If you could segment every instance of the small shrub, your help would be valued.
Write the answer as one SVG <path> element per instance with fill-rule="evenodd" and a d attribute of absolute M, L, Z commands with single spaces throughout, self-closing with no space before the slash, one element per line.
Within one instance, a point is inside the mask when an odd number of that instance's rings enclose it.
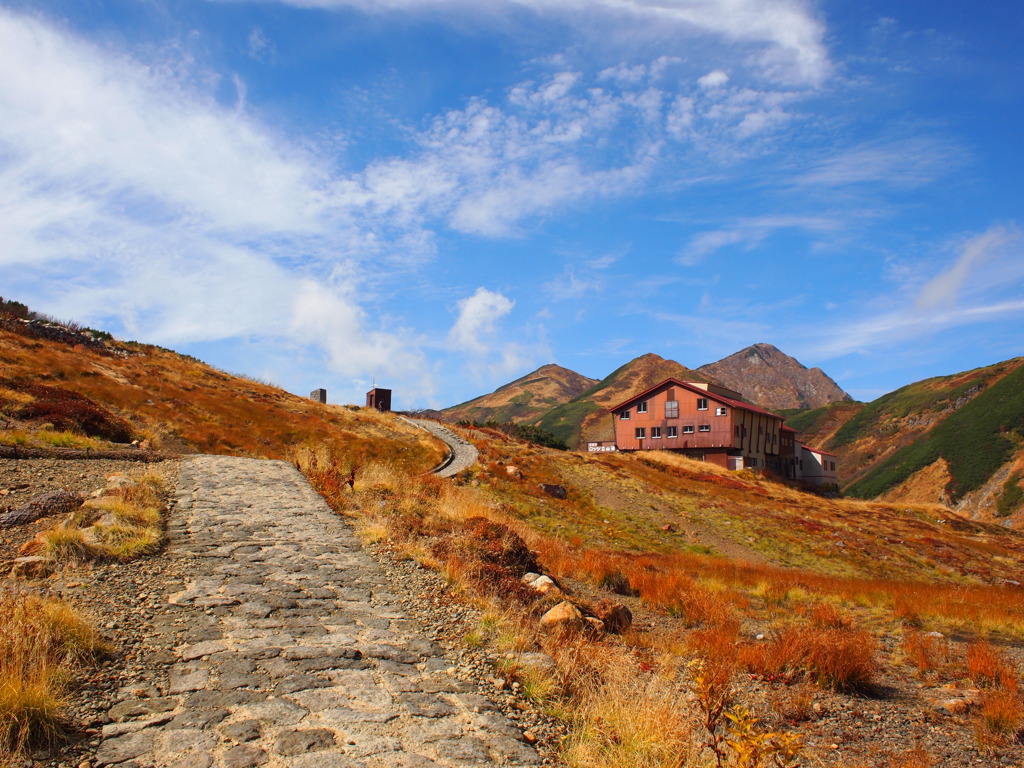
<path fill-rule="evenodd" d="M 8 382 L 8 387 L 29 395 L 34 399 L 17 410 L 16 415 L 20 418 L 51 423 L 56 430 L 76 433 L 120 443 L 130 443 L 134 436 L 131 426 L 125 421 L 83 395 L 66 389 L 38 384 L 27 384 L 19 382 Z"/>
<path fill-rule="evenodd" d="M 1011 689 L 1003 688 L 990 689 L 984 692 L 978 716 L 975 722 L 975 731 L 979 747 L 983 750 L 991 750 L 1007 744 L 1019 736 L 1024 725 L 1024 706 L 1018 691 L 1015 687 Z"/>
<path fill-rule="evenodd" d="M 888 761 L 887 768 L 934 768 L 935 764 L 934 760 L 927 750 L 919 746 L 911 750 L 891 757 Z"/>
<path fill-rule="evenodd" d="M 829 603 L 815 603 L 811 608 L 809 618 L 812 626 L 825 629 L 851 629 L 853 626 L 853 620 L 849 615 L 842 612 L 833 605 Z"/>
<path fill-rule="evenodd" d="M 790 681 L 799 674 L 806 674 L 820 685 L 842 692 L 862 691 L 869 688 L 877 671 L 874 639 L 869 632 L 846 629 L 825 629 L 813 627 L 784 627 L 775 631 L 767 641 L 743 649 L 741 658 L 748 670 L 769 680 Z"/>
<path fill-rule="evenodd" d="M 671 679 L 654 668 L 640 671 L 627 656 L 613 657 L 599 684 L 572 702 L 572 718 L 574 726 L 565 743 L 563 757 L 572 768 L 606 768 L 610 766 L 653 768 L 695 765 L 701 750 L 696 734 L 697 725 Z"/>
<path fill-rule="evenodd" d="M 781 720 L 788 723 L 799 723 L 808 721 L 814 718 L 814 687 L 806 683 L 799 683 L 794 685 L 770 689 L 768 693 L 769 705 L 776 716 Z"/>

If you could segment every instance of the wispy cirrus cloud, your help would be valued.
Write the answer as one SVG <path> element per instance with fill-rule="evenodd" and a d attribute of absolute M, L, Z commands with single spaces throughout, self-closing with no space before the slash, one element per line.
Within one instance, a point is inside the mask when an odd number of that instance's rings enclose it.
<path fill-rule="evenodd" d="M 948 141 L 929 137 L 912 138 L 875 141 L 844 149 L 820 159 L 810 170 L 796 176 L 792 183 L 797 187 L 847 188 L 858 185 L 879 183 L 900 188 L 915 188 L 929 183 L 965 162 L 965 150 Z"/>
<path fill-rule="evenodd" d="M 428 13 L 462 23 L 474 15 L 485 20 L 509 10 L 524 9 L 556 19 L 583 32 L 599 32 L 602 47 L 621 37 L 634 43 L 639 34 L 667 48 L 685 50 L 681 41 L 695 35 L 711 35 L 733 44 L 746 44 L 754 47 L 749 56 L 763 75 L 783 81 L 819 85 L 832 73 L 832 67 L 825 43 L 825 26 L 802 0 L 278 0 L 291 5 L 312 8 L 354 8 L 370 13 L 401 11 Z"/>
<path fill-rule="evenodd" d="M 882 296 L 867 304 L 871 312 L 866 316 L 849 318 L 846 323 L 837 322 L 826 337 L 811 344 L 807 354 L 817 358 L 826 359 L 898 345 L 939 332 L 1015 316 L 1024 317 L 1024 301 L 1018 297 L 1024 292 L 1024 235 L 1016 224 L 995 225 L 982 233 L 968 237 L 949 245 L 955 255 L 953 263 L 932 276 L 913 270 L 903 271 L 905 289 L 899 289 L 895 295 Z"/>
<path fill-rule="evenodd" d="M 680 254 L 678 261 L 685 266 L 693 266 L 712 254 L 725 247 L 737 245 L 749 250 L 757 247 L 776 230 L 797 229 L 818 233 L 835 232 L 844 228 L 844 223 L 838 218 L 826 216 L 766 215 L 742 220 L 732 227 L 704 232 L 695 236 Z"/>

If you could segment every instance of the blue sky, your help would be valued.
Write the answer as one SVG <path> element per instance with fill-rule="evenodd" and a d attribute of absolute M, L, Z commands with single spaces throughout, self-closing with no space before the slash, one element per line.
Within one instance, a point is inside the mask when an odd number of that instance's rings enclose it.
<path fill-rule="evenodd" d="M 237 0 L 0 0 L 0 293 L 44 312 L 199 356 L 224 369 L 267 378 L 300 395 L 325 386 L 332 402 L 359 402 L 372 381 L 394 388 L 397 407 L 445 406 L 473 397 L 551 361 L 599 379 L 636 355 L 654 351 L 693 368 L 765 341 L 828 373 L 858 399 L 871 399 L 906 383 L 1024 355 L 1024 244 L 1021 181 L 1024 176 L 1024 13 L 1015 2 L 802 2 L 795 0 Z"/>

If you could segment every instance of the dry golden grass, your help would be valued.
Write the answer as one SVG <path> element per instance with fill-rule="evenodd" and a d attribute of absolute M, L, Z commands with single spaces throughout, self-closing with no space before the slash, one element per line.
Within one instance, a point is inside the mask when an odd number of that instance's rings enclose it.
<path fill-rule="evenodd" d="M 0 760 L 12 761 L 29 746 L 54 739 L 60 732 L 62 711 L 65 704 L 68 687 L 76 671 L 98 655 L 109 650 L 98 634 L 65 603 L 27 593 L 3 592 L 0 596 Z"/>
<path fill-rule="evenodd" d="M 703 746 L 697 736 L 699 723 L 679 692 L 676 681 L 654 670 L 638 675 L 634 665 L 620 656 L 605 663 L 602 679 L 598 685 L 573 703 L 574 728 L 562 752 L 566 763 L 574 768 L 606 768 L 610 766 L 634 766 L 638 768 L 674 768 L 697 765 Z"/>
<path fill-rule="evenodd" d="M 28 547 L 27 552 L 43 555 L 62 565 L 74 565 L 91 560 L 112 560 L 122 562 L 156 552 L 162 543 L 164 534 L 163 500 L 164 480 L 156 473 L 147 473 L 136 481 L 117 488 L 112 494 L 89 500 L 73 514 L 68 521 L 39 533 Z"/>

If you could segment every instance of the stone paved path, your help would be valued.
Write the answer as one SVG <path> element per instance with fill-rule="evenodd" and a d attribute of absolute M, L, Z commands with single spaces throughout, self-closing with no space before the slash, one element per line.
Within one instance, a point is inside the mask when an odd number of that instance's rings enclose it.
<path fill-rule="evenodd" d="M 405 420 L 432 433 L 436 437 L 446 443 L 452 452 L 452 460 L 435 474 L 443 478 L 452 477 L 472 465 L 478 460 L 479 452 L 475 446 L 450 429 L 436 422 L 424 419 L 407 419 Z"/>
<path fill-rule="evenodd" d="M 290 464 L 228 457 L 201 456 L 183 460 L 170 532 L 170 555 L 185 560 L 189 577 L 155 622 L 153 649 L 173 663 L 164 689 L 127 698 L 113 707 L 97 754 L 96 765 L 126 768 L 248 768 L 255 766 L 302 768 L 409 767 L 496 765 L 536 766 L 541 760 L 489 701 L 452 676 L 439 648 L 419 634 L 385 584 L 381 568 L 361 550 L 348 525 L 335 515 Z"/>

